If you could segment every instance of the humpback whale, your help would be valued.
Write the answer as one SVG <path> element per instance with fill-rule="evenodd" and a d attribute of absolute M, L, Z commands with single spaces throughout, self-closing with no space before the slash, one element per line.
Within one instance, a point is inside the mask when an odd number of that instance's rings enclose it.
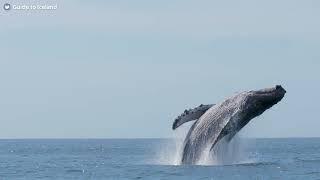
<path fill-rule="evenodd" d="M 286 90 L 280 85 L 276 85 L 275 87 L 252 91 L 246 91 L 233 96 L 218 104 L 201 105 L 193 109 L 186 110 L 179 116 L 175 119 L 172 128 L 174 130 L 186 122 L 196 120 L 189 130 L 184 140 L 181 159 L 181 164 L 197 164 L 205 151 L 211 152 L 219 141 L 223 138 L 228 142 L 252 119 L 262 114 L 263 112 L 279 102 L 285 96 Z"/>

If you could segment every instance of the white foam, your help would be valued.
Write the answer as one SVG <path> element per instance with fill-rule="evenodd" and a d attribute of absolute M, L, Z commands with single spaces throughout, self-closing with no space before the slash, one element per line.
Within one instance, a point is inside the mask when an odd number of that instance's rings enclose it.
<path fill-rule="evenodd" d="M 182 153 L 183 143 L 187 133 L 194 121 L 192 121 L 184 124 L 178 128 L 174 131 L 173 132 L 173 137 L 172 141 L 165 142 L 160 145 L 160 147 L 158 147 L 158 151 L 157 158 L 156 157 L 155 162 L 156 164 L 165 165 L 180 165 L 180 162 L 182 157 Z"/>
<path fill-rule="evenodd" d="M 202 154 L 199 161 L 195 164 L 200 165 L 221 165 L 240 164 L 246 162 L 246 163 L 251 161 L 253 160 L 250 160 L 249 152 L 246 151 L 246 147 L 248 144 L 244 142 L 244 140 L 237 135 L 229 142 L 228 142 L 224 139 L 220 140 L 212 151 L 210 151 L 210 147 L 206 148 Z"/>
<path fill-rule="evenodd" d="M 201 165 L 205 166 L 220 165 L 243 164 L 256 162 L 256 159 L 251 156 L 250 152 L 247 150 L 250 145 L 247 140 L 240 137 L 240 135 L 235 135 L 231 141 L 227 142 L 224 138 L 219 141 L 216 145 L 213 151 L 210 151 L 210 146 L 205 149 L 201 154 L 202 154 L 198 162 L 195 163 L 195 165 Z M 184 139 L 193 122 L 189 123 L 185 124 L 174 131 L 173 137 L 172 141 L 168 141 L 164 142 L 157 147 L 158 152 L 152 164 L 165 165 L 180 165 L 183 151 L 182 151 Z"/>

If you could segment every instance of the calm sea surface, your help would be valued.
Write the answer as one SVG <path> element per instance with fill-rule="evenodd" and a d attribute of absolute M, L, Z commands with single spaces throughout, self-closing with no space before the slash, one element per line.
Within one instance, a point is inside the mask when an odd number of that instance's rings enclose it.
<path fill-rule="evenodd" d="M 0 179 L 82 179 L 320 179 L 320 138 L 293 138 L 291 139 L 242 139 L 241 147 L 237 146 L 233 149 L 233 153 L 238 154 L 238 160 L 230 164 L 210 165 L 211 164 L 202 165 L 186 166 L 176 165 L 177 153 L 176 143 L 172 140 L 164 139 L 91 139 L 49 140 L 45 139 L 41 140 L 0 140 Z"/>

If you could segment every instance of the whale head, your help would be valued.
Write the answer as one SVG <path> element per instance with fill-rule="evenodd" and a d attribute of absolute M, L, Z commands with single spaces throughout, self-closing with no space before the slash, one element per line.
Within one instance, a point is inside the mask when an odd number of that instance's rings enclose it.
<path fill-rule="evenodd" d="M 281 101 L 284 96 L 286 92 L 286 90 L 280 85 L 276 85 L 275 87 L 262 89 L 261 90 L 251 91 L 248 92 L 246 100 L 244 104 L 244 107 L 245 111 L 244 116 L 247 116 L 243 119 L 249 120 L 261 114 L 266 110 L 270 108 L 274 105 Z"/>
<path fill-rule="evenodd" d="M 271 107 L 279 102 L 284 96 L 286 92 L 286 90 L 280 85 L 276 85 L 276 86 L 271 88 L 267 88 L 255 91 L 250 91 L 249 94 L 247 103 L 248 107 L 248 108 L 252 108 L 257 110 L 258 111 L 263 109 L 265 110 Z"/>
<path fill-rule="evenodd" d="M 276 85 L 275 87 L 262 89 L 261 90 L 249 91 L 242 94 L 240 96 L 244 97 L 244 101 L 242 101 L 239 110 L 238 118 L 236 118 L 237 120 L 232 122 L 228 127 L 224 133 L 222 133 L 222 136 L 229 134 L 229 139 L 230 139 L 251 120 L 256 117 L 260 115 L 266 110 L 270 108 L 274 105 L 278 103 L 284 96 L 286 92 L 286 90 L 280 85 Z"/>

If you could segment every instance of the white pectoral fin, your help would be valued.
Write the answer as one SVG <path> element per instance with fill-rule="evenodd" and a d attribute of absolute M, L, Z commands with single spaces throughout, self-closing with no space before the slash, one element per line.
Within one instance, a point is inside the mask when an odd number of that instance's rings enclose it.
<path fill-rule="evenodd" d="M 186 122 L 199 119 L 206 111 L 214 105 L 215 104 L 211 104 L 205 105 L 201 104 L 201 105 L 193 109 L 186 110 L 179 116 L 175 119 L 173 124 L 172 129 L 174 130 L 181 125 Z"/>

